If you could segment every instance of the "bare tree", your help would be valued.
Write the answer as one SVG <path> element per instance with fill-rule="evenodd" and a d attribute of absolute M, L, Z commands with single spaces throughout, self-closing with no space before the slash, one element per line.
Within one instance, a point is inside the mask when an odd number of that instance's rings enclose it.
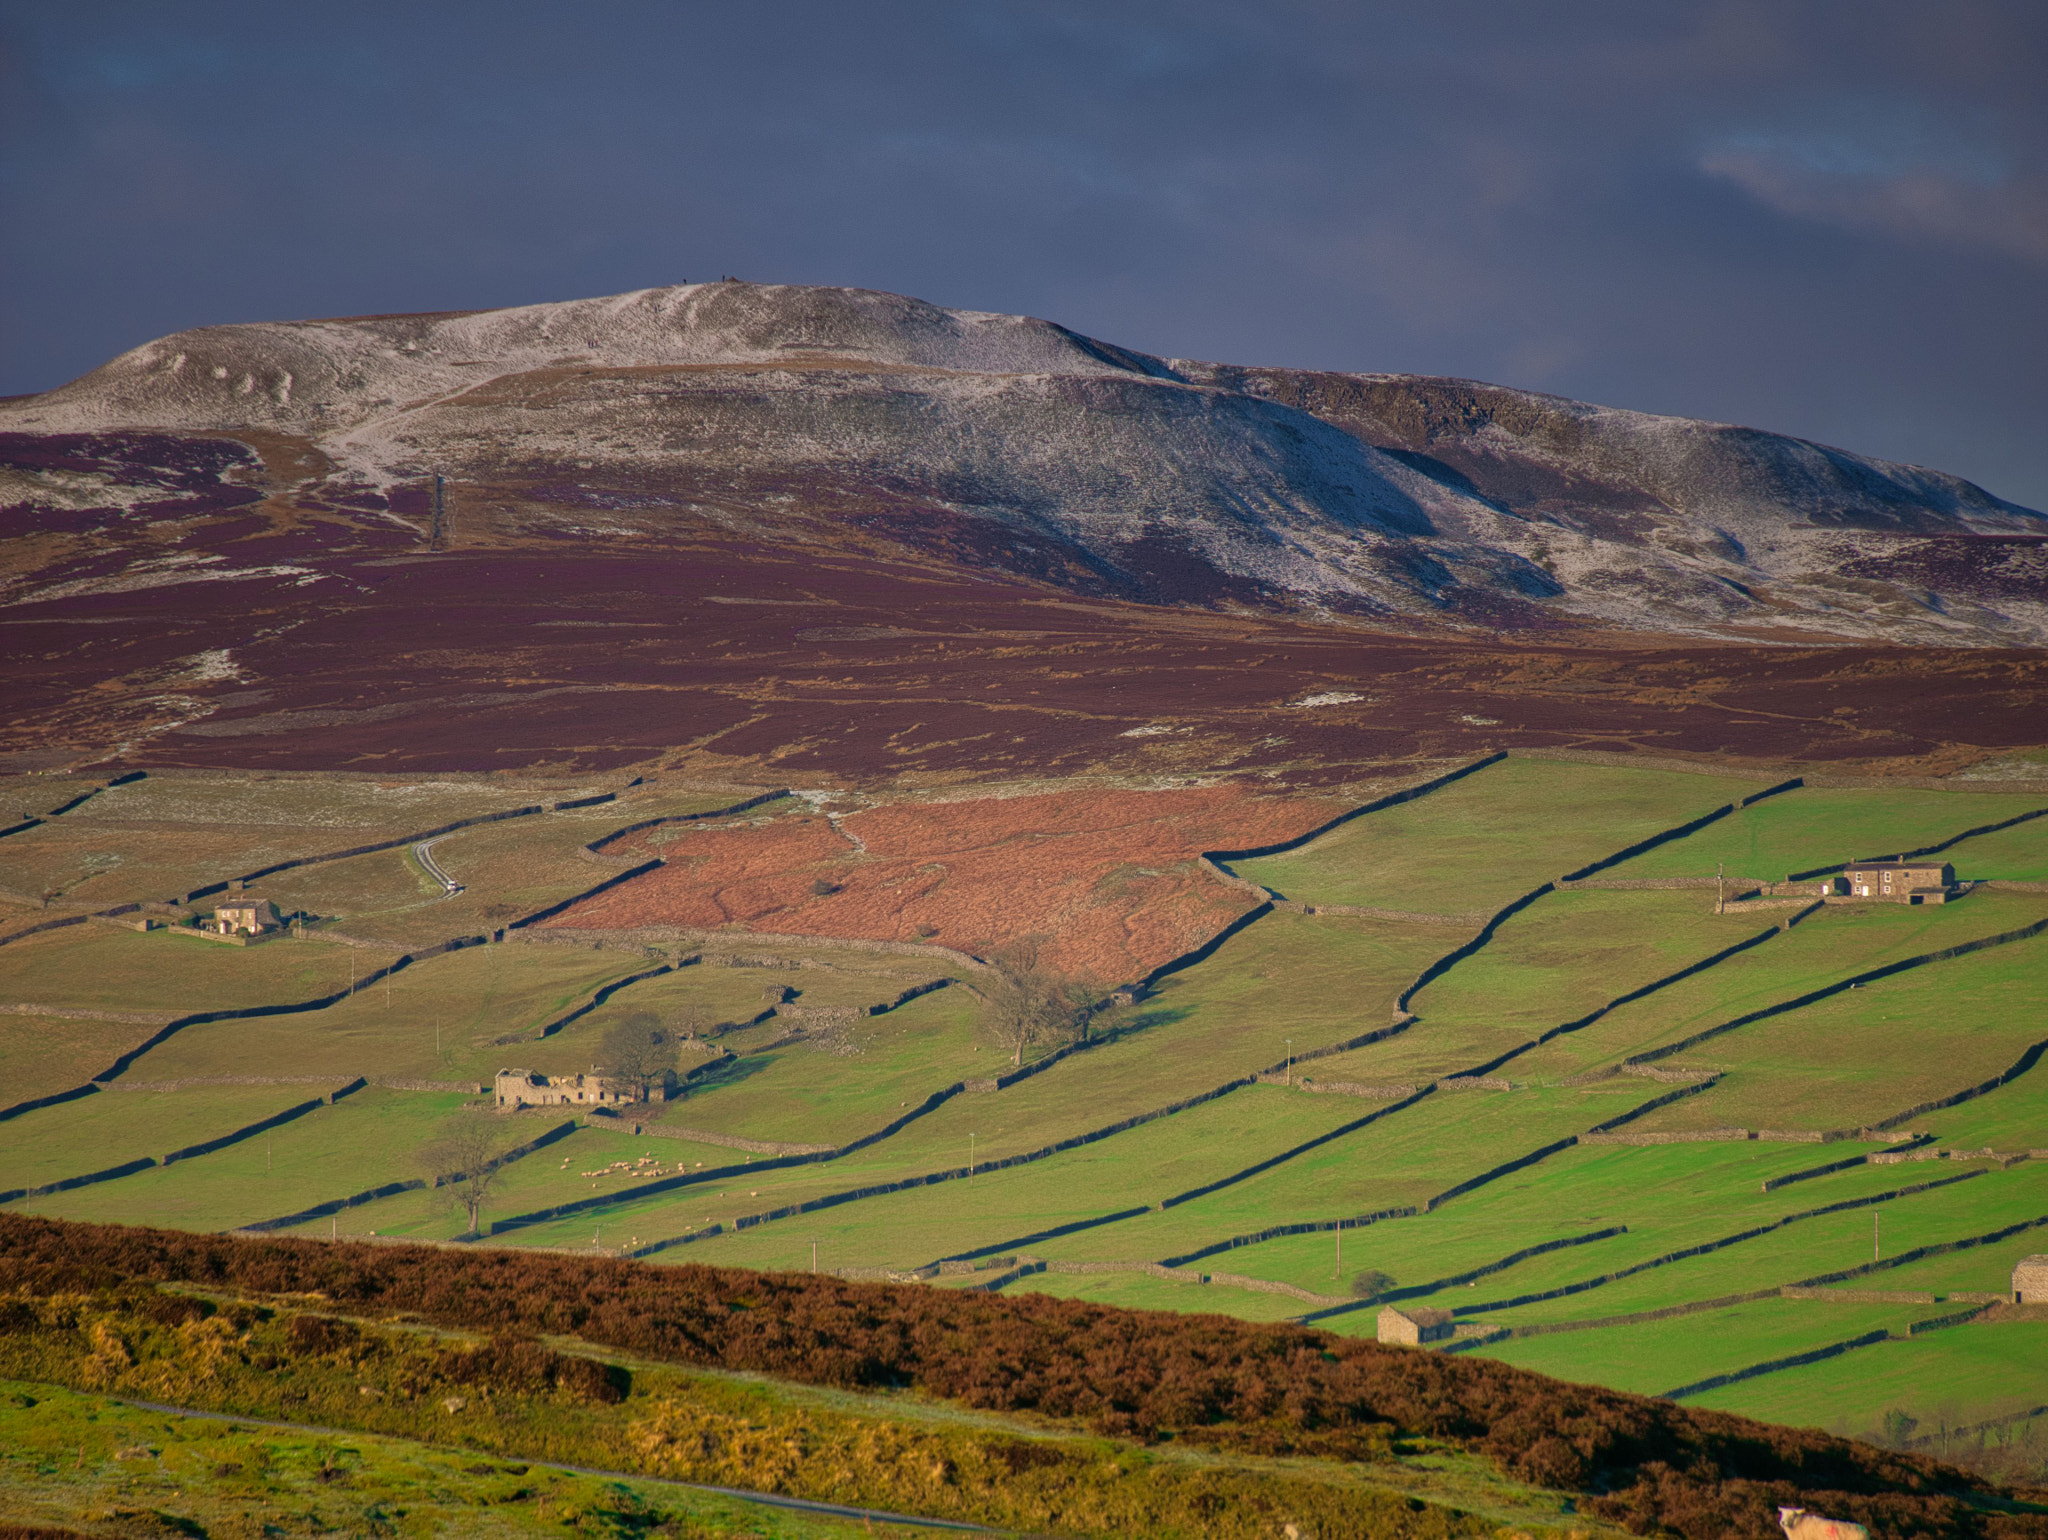
<path fill-rule="evenodd" d="M 479 1215 L 502 1168 L 499 1147 L 503 1139 L 492 1118 L 480 1111 L 462 1115 L 438 1137 L 420 1150 L 419 1159 L 429 1179 L 467 1214 L 467 1235 L 478 1234 Z"/>
<path fill-rule="evenodd" d="M 673 1044 L 711 1036 L 716 1023 L 710 1012 L 697 1002 L 685 1002 L 670 1009 L 661 1020 L 660 1025 Z"/>
<path fill-rule="evenodd" d="M 606 1032 L 599 1046 L 601 1064 L 610 1075 L 636 1083 L 643 1100 L 649 1095 L 651 1085 L 675 1069 L 677 1057 L 676 1043 L 658 1017 L 645 1011 L 629 1015 Z"/>
<path fill-rule="evenodd" d="M 1040 963 L 1035 945 L 1025 942 L 991 958 L 992 971 L 975 985 L 988 1006 L 984 1025 L 1003 1047 L 1012 1051 L 1014 1065 L 1021 1068 L 1025 1048 L 1046 1042 L 1063 1041 L 1084 1030 L 1090 991 L 1080 980 L 1051 971 Z"/>

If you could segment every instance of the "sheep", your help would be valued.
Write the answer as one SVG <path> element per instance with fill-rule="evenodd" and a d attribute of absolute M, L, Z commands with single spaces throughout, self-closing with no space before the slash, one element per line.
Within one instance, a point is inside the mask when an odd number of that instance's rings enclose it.
<path fill-rule="evenodd" d="M 1789 1540 L 1869 1540 L 1869 1531 L 1865 1526 L 1847 1521 L 1826 1519 L 1795 1507 L 1779 1507 L 1779 1522 Z"/>

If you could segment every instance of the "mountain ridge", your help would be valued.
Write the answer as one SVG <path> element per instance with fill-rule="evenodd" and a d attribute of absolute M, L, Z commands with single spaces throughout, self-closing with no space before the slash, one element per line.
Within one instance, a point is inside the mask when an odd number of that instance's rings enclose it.
<path fill-rule="evenodd" d="M 207 327 L 154 340 L 43 396 L 0 403 L 0 430 L 34 433 L 273 431 L 307 439 L 334 466 L 328 490 L 374 512 L 435 471 L 488 491 L 511 526 L 590 533 L 593 507 L 613 538 L 659 539 L 697 518 L 747 526 L 756 538 L 877 538 L 925 555 L 1145 602 L 1237 604 L 1498 631 L 1585 626 L 1755 639 L 1777 636 L 2000 645 L 2048 644 L 2048 599 L 2035 572 L 2048 519 L 1946 473 L 1897 465 L 1760 430 L 1640 413 L 1467 380 L 1206 363 L 1141 354 L 1035 318 L 950 309 L 875 291 L 719 282 L 504 309 Z"/>

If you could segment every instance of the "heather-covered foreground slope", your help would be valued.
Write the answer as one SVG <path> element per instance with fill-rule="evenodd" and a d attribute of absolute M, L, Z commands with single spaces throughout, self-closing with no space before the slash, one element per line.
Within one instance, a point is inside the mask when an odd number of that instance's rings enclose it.
<path fill-rule="evenodd" d="M 1496 1365 L 1358 1342 L 1303 1329 L 786 1276 L 562 1258 L 207 1238 L 0 1219 L 0 1363 L 10 1375 L 230 1411 L 433 1437 L 499 1456 L 564 1460 L 1063 1534 L 1456 1536 L 1507 1533 L 1503 1519 L 1589 1536 L 1597 1525 L 1704 1540 L 1769 1534 L 1776 1505 L 1794 1504 L 1861 1520 L 1890 1536 L 2017 1538 L 2044 1533 L 2048 1512 L 1933 1460 L 1553 1381 Z M 708 1369 L 897 1397 L 802 1397 L 770 1381 L 721 1382 Z M 1484 1457 L 1498 1473 L 1454 1486 L 1440 1450 Z"/>

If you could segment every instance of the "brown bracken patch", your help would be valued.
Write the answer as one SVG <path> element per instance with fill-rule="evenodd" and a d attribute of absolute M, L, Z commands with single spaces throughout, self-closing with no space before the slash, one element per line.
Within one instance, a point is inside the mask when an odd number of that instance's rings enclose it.
<path fill-rule="evenodd" d="M 982 955 L 1025 940 L 1041 940 L 1040 959 L 1054 969 L 1105 984 L 1136 978 L 1203 941 L 1251 906 L 1248 895 L 1202 871 L 1195 859 L 1202 849 L 1288 840 L 1325 822 L 1337 808 L 1327 801 L 1260 795 L 1240 785 L 1152 791 L 1107 790 L 895 804 L 846 815 L 837 830 L 824 815 L 797 815 L 760 827 L 696 830 L 663 847 L 668 865 L 577 905 L 548 923 L 564 928 L 741 927 L 752 930 L 829 938 L 933 943 Z"/>

